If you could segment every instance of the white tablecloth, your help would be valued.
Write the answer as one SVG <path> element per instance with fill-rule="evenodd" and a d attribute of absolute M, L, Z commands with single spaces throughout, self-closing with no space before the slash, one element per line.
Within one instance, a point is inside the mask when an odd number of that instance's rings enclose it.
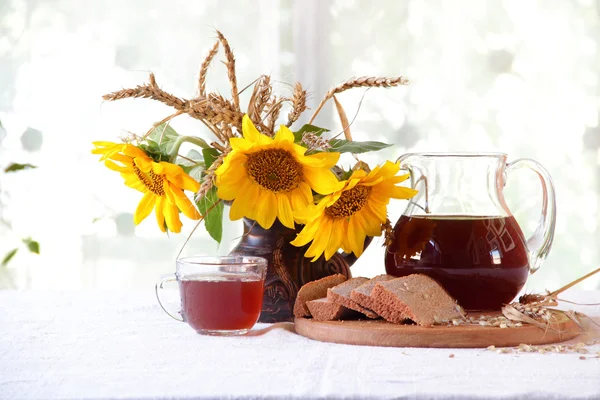
<path fill-rule="evenodd" d="M 600 399 L 600 358 L 580 359 L 581 354 L 501 354 L 483 349 L 432 349 L 368 347 L 322 343 L 296 335 L 291 324 L 256 325 L 253 336 L 224 338 L 200 336 L 187 325 L 172 320 L 159 309 L 152 291 L 119 293 L 105 292 L 0 292 L 0 399 L 83 399 L 266 398 L 504 398 L 548 399 L 579 398 Z M 600 302 L 600 291 L 590 292 L 571 292 L 566 298 L 582 302 Z M 572 307 L 600 317 L 600 306 Z M 589 349 L 594 353 L 600 351 L 600 345 Z"/>

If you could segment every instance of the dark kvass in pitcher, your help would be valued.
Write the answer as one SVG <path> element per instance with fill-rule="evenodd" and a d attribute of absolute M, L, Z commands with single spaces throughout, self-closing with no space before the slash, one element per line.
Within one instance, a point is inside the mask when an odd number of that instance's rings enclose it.
<path fill-rule="evenodd" d="M 468 310 L 495 310 L 512 301 L 525 284 L 529 271 L 528 258 L 524 236 L 513 216 L 462 216 L 458 215 L 412 216 L 402 215 L 395 226 L 393 238 L 387 249 L 385 261 L 387 273 L 396 276 L 404 276 L 416 273 L 426 274 L 439 282 L 458 303 Z"/>

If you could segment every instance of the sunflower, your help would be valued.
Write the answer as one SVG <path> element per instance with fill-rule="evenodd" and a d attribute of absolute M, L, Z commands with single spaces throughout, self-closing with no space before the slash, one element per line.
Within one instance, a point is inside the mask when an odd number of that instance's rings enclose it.
<path fill-rule="evenodd" d="M 362 253 L 366 236 L 379 236 L 382 231 L 381 225 L 387 221 L 387 208 L 390 198 L 405 199 L 413 197 L 418 191 L 395 185 L 407 179 L 409 175 L 396 176 L 400 168 L 400 164 L 387 161 L 383 165 L 377 167 L 367 174 L 364 170 L 354 171 L 348 180 L 344 181 L 344 186 L 341 190 L 326 196 L 316 205 L 298 213 L 297 218 L 305 224 L 304 228 L 290 244 L 300 247 L 312 242 L 305 255 L 315 261 L 324 253 L 327 261 L 341 248 L 348 253 L 353 252 L 358 258 Z"/>
<path fill-rule="evenodd" d="M 118 144 L 110 142 L 94 142 L 95 148 L 92 153 L 102 155 L 101 161 L 105 159 L 105 165 L 110 169 L 120 172 L 125 181 L 126 185 L 145 194 L 137 207 L 134 216 L 134 224 L 138 224 L 143 220 L 155 209 L 156 219 L 161 230 L 165 233 L 167 228 L 171 231 L 177 233 L 181 231 L 182 224 L 179 217 L 179 210 L 188 217 L 196 220 L 201 217 L 196 208 L 182 190 L 198 191 L 200 185 L 177 165 L 162 161 L 158 162 L 153 161 L 142 149 L 130 144 Z"/>
<path fill-rule="evenodd" d="M 343 185 L 330 170 L 339 159 L 339 154 L 334 152 L 305 155 L 306 148 L 294 143 L 294 134 L 283 124 L 273 138 L 262 134 L 256 129 L 249 117 L 245 115 L 242 122 L 243 138 L 230 138 L 232 151 L 226 156 L 222 165 L 216 170 L 218 195 L 223 200 L 233 200 L 230 211 L 230 220 L 236 220 L 246 217 L 254 220 L 265 229 L 269 229 L 277 218 L 285 227 L 294 228 L 294 213 L 313 204 L 313 191 L 325 195 L 341 189 Z"/>

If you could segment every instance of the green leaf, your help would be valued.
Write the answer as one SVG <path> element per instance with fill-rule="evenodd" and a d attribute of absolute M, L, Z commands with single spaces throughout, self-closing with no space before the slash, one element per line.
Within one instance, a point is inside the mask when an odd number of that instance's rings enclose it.
<path fill-rule="evenodd" d="M 180 145 L 179 135 L 169 124 L 164 123 L 157 126 L 151 133 L 147 138 L 155 143 L 159 149 L 159 153 L 166 155 L 171 155 L 173 152 L 175 146 Z"/>
<path fill-rule="evenodd" d="M 327 151 L 330 151 L 344 153 L 361 153 L 373 151 L 376 151 L 392 146 L 391 144 L 381 143 L 382 142 L 368 141 L 361 142 L 357 141 L 349 141 L 345 139 L 333 139 L 328 142 L 331 144 L 331 148 Z"/>
<path fill-rule="evenodd" d="M 161 146 L 166 143 L 174 141 L 178 138 L 179 134 L 169 125 L 165 123 L 163 123 L 154 128 L 154 129 L 150 134 L 147 139 L 149 139 L 155 142 Z"/>
<path fill-rule="evenodd" d="M 38 242 L 33 240 L 30 238 L 25 238 L 27 239 L 23 239 L 23 243 L 25 243 L 29 251 L 36 254 L 40 254 L 40 246 Z"/>
<path fill-rule="evenodd" d="M 204 170 L 204 162 L 202 154 L 193 149 L 188 152 L 185 159 L 181 158 L 178 163 L 186 173 L 196 180 L 200 181 L 202 173 Z"/>
<path fill-rule="evenodd" d="M 199 182 L 201 182 L 202 178 L 202 173 L 203 173 L 205 169 L 203 164 L 199 164 L 195 166 L 188 169 L 190 170 L 185 172 L 193 178 L 193 179 Z"/>
<path fill-rule="evenodd" d="M 165 161 L 169 161 L 170 157 L 162 150 L 157 143 L 152 140 L 147 140 L 145 144 L 140 144 L 139 147 L 151 158 L 156 162 Z"/>
<path fill-rule="evenodd" d="M 221 152 L 214 148 L 204 148 L 202 149 L 202 153 L 204 160 L 206 169 L 209 169 L 213 162 L 220 156 Z"/>
<path fill-rule="evenodd" d="M 329 132 L 329 130 L 324 128 L 319 127 L 309 124 L 304 124 L 298 131 L 294 132 L 294 139 L 295 143 L 297 143 L 301 142 L 303 135 L 310 132 L 311 133 L 315 134 L 316 136 L 320 136 L 325 132 Z"/>
<path fill-rule="evenodd" d="M 14 256 L 17 253 L 18 249 L 17 247 L 6 254 L 2 261 L 0 265 L 3 266 L 7 265 L 8 263 Z"/>
<path fill-rule="evenodd" d="M 217 196 L 217 188 L 213 186 L 202 199 L 200 199 L 197 203 L 200 212 L 204 217 L 204 224 L 207 231 L 212 238 L 219 243 L 222 241 L 224 204 Z"/>
<path fill-rule="evenodd" d="M 30 169 L 37 168 L 37 167 L 31 164 L 25 164 L 13 163 L 4 169 L 4 172 L 8 173 L 9 172 L 13 172 L 26 169 Z"/>
<path fill-rule="evenodd" d="M 198 164 L 198 163 L 202 163 L 204 159 L 201 153 L 194 149 L 191 149 L 186 155 L 184 160 L 183 157 L 179 163 L 179 165 L 184 166 L 194 166 Z"/>

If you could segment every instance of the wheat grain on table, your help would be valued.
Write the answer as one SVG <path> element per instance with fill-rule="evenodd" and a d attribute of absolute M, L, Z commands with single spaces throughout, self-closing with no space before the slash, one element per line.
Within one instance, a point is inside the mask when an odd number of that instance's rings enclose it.
<path fill-rule="evenodd" d="M 448 349 L 392 348 L 344 345 L 314 341 L 295 334 L 292 324 L 258 324 L 249 336 L 231 338 L 199 336 L 189 326 L 172 320 L 159 309 L 152 290 L 142 292 L 0 292 L 0 399 L 113 399 L 292 398 L 421 398 L 552 399 L 600 399 L 600 358 L 596 358 L 600 345 L 587 348 L 589 353 L 501 353 L 485 349 Z M 600 303 L 600 291 L 585 292 L 572 290 L 562 297 L 582 303 Z M 568 306 L 600 319 L 599 306 Z"/>

